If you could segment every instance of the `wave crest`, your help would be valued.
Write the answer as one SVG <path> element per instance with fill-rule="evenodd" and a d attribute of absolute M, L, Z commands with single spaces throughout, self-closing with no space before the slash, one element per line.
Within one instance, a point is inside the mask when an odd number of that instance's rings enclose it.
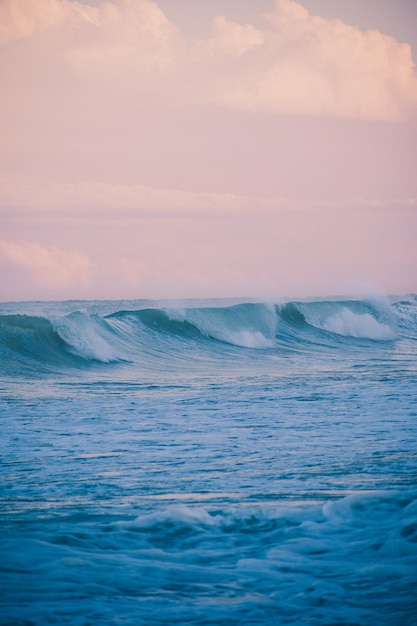
<path fill-rule="evenodd" d="M 228 306 L 182 307 L 142 308 L 135 310 L 121 310 L 105 315 L 99 315 L 100 303 L 92 303 L 94 314 L 87 311 L 78 311 L 59 316 L 56 311 L 49 317 L 26 315 L 0 315 L 0 353 L 3 371 L 18 372 L 23 363 L 36 369 L 37 364 L 82 367 L 92 363 L 136 362 L 148 367 L 159 368 L 167 366 L 170 359 L 179 359 L 183 362 L 191 362 L 203 355 L 217 357 L 233 356 L 240 348 L 284 354 L 295 352 L 311 352 L 337 348 L 342 349 L 349 344 L 359 350 L 368 341 L 387 342 L 394 341 L 401 337 L 416 339 L 417 306 L 414 302 L 397 302 L 391 307 L 385 304 L 365 301 L 322 300 L 273 304 L 244 302 Z M 109 303 L 102 303 L 104 312 Z M 16 363 L 10 371 L 10 362 Z"/>

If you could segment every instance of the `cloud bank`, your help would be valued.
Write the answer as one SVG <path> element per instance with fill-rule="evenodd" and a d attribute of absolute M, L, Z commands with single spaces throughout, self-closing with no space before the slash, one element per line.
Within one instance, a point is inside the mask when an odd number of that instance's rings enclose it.
<path fill-rule="evenodd" d="M 58 71 L 67 77 L 65 85 L 60 80 L 57 86 L 71 90 L 82 88 L 86 98 L 98 103 L 99 95 L 96 91 L 104 81 L 113 81 L 115 88 L 111 98 L 125 97 L 158 99 L 162 102 L 169 98 L 170 103 L 213 105 L 239 110 L 289 115 L 329 116 L 345 118 L 395 121 L 406 119 L 417 106 L 417 79 L 410 47 L 376 30 L 364 32 L 339 20 L 312 16 L 300 3 L 290 0 L 276 0 L 272 11 L 263 17 L 263 28 L 237 23 L 220 16 L 214 19 L 210 34 L 206 39 L 187 40 L 175 25 L 169 21 L 157 4 L 149 0 L 124 0 L 104 1 L 92 6 L 66 0 L 3 0 L 0 6 L 0 45 L 12 49 L 14 83 L 24 80 L 29 60 L 49 66 L 50 78 Z"/>
<path fill-rule="evenodd" d="M 29 182 L 18 189 L 2 180 L 0 201 L 9 207 L 3 218 L 3 239 L 0 243 L 0 281 L 3 285 L 2 297 L 6 299 L 71 298 L 164 298 L 175 297 L 246 296 L 266 298 L 310 296 L 353 293 L 372 283 L 391 293 L 404 293 L 415 290 L 417 199 L 346 199 L 328 204 L 290 200 L 283 197 L 254 197 L 232 194 L 202 194 L 141 186 L 104 183 L 52 184 Z"/>

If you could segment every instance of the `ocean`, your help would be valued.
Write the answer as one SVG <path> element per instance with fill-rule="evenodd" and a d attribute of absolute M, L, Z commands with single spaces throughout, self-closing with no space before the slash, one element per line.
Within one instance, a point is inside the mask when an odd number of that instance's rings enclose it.
<path fill-rule="evenodd" d="M 346 625 L 411 626 L 417 624 L 417 296 L 365 298 L 324 298 L 259 302 L 247 300 L 165 301 L 87 301 L 0 303 L 0 439 L 1 443 L 0 522 L 0 624 L 28 626 L 55 624 L 88 625 Z"/>

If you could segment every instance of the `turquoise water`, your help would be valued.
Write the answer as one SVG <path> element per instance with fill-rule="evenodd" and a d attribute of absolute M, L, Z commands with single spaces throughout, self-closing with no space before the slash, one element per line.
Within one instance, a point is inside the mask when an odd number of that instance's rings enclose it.
<path fill-rule="evenodd" d="M 1 409 L 0 624 L 254 624 L 358 624 L 414 625 L 417 605 L 417 298 L 409 296 L 387 300 L 326 300 L 268 303 L 238 301 L 5 303 L 0 306 Z"/>

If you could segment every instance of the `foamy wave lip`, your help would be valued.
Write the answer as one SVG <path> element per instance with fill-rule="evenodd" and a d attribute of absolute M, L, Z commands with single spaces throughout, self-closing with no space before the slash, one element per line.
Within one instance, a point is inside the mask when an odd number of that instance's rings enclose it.
<path fill-rule="evenodd" d="M 340 335 L 351 337 L 386 341 L 395 339 L 397 335 L 393 328 L 376 320 L 373 316 L 368 313 L 363 313 L 359 314 L 353 312 L 347 308 L 344 308 L 336 314 L 330 317 L 319 326 L 324 330 Z"/>
<path fill-rule="evenodd" d="M 226 334 L 222 337 L 222 341 L 238 346 L 242 347 L 258 349 L 266 348 L 270 348 L 274 347 L 274 342 L 266 337 L 259 331 L 241 331 L 234 333 Z"/>
<path fill-rule="evenodd" d="M 194 508 L 184 505 L 173 505 L 162 511 L 148 514 L 137 518 L 133 521 L 128 523 L 128 527 L 134 529 L 146 530 L 153 529 L 157 527 L 165 525 L 174 526 L 188 526 L 197 528 L 201 526 L 216 526 L 216 518 L 204 509 L 198 508 Z M 122 525 L 126 526 L 125 521 Z"/>

